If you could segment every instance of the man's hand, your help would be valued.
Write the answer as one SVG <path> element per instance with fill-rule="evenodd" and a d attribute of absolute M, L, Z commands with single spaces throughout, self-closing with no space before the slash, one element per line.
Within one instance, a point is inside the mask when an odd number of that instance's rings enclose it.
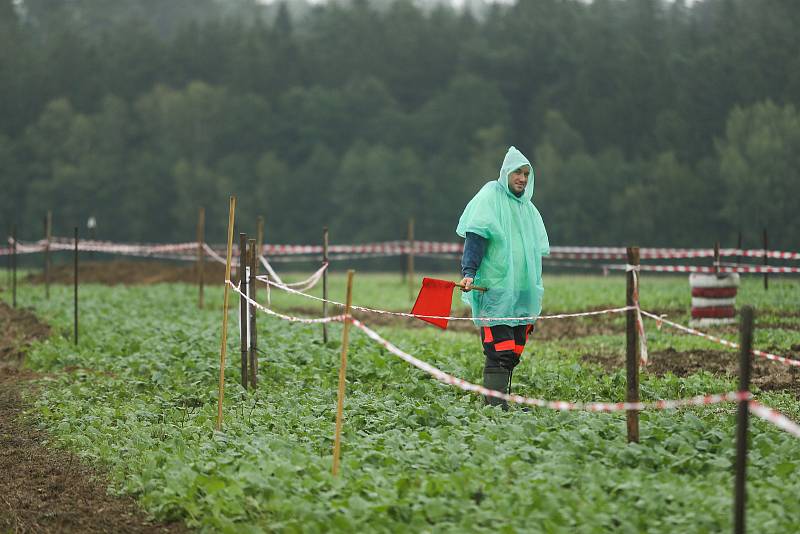
<path fill-rule="evenodd" d="M 464 292 L 469 292 L 472 288 L 472 284 L 474 279 L 470 277 L 464 277 L 459 284 Z"/>

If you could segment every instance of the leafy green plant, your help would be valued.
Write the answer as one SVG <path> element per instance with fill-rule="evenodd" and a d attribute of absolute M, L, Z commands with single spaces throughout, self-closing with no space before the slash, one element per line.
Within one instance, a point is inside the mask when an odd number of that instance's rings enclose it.
<path fill-rule="evenodd" d="M 57 334 L 34 347 L 28 364 L 46 373 L 31 416 L 53 436 L 53 441 L 108 469 L 115 492 L 135 495 L 145 508 L 160 518 L 178 518 L 204 531 L 238 532 L 465 531 L 619 531 L 632 532 L 718 531 L 730 528 L 734 445 L 734 404 L 641 414 L 641 444 L 625 444 L 625 415 L 512 409 L 508 412 L 482 406 L 480 398 L 443 385 L 409 366 L 354 330 L 350 349 L 341 477 L 330 475 L 341 325 L 331 325 L 329 344 L 322 344 L 320 327 L 290 324 L 259 314 L 260 389 L 246 393 L 239 384 L 238 340 L 233 313 L 229 340 L 223 432 L 215 432 L 220 316 L 219 306 L 195 310 L 196 288 L 180 284 L 145 287 L 82 287 L 81 344 Z M 532 339 L 514 376 L 514 392 L 543 398 L 583 401 L 624 399 L 625 370 L 610 372 L 580 360 L 586 350 L 624 351 L 624 333 L 562 339 Z M 764 422 L 752 421 L 748 521 L 766 531 L 792 531 L 800 521 L 800 510 L 791 504 L 799 489 L 800 441 Z M 457 376 L 479 383 L 483 357 L 474 332 L 410 328 L 399 324 L 374 327 L 399 347 Z M 569 311 L 616 304 L 623 295 L 619 281 L 594 276 L 550 280 L 547 297 L 553 309 Z M 735 389 L 734 379 L 701 372 L 684 377 L 642 375 L 643 400 L 682 397 Z M 361 304 L 402 309 L 407 287 L 384 276 L 357 275 L 355 300 Z M 70 331 L 70 288 L 55 287 L 48 302 L 27 288 L 20 297 L 59 331 Z M 688 292 L 683 279 L 658 278 L 642 299 L 657 307 L 671 308 L 675 297 Z M 707 342 L 648 327 L 651 349 L 692 350 Z M 797 341 L 795 330 L 777 328 L 757 333 L 756 339 L 783 349 Z M 769 392 L 758 397 L 797 418 L 800 404 L 790 393 Z M 770 308 L 781 317 L 797 294 L 796 287 Z M 273 305 L 287 310 L 300 300 L 272 292 Z M 206 301 L 221 303 L 221 291 L 214 288 Z M 342 280 L 333 276 L 335 299 Z M 620 326 L 621 318 L 608 318 L 607 324 Z"/>

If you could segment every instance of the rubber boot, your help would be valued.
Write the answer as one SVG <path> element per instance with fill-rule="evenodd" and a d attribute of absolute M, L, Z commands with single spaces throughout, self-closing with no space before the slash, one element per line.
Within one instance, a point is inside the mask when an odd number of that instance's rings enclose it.
<path fill-rule="evenodd" d="M 483 379 L 483 383 L 484 387 L 504 393 L 508 392 L 511 374 L 507 369 L 499 367 L 484 368 Z M 496 397 L 484 396 L 484 403 L 491 406 L 501 406 L 504 411 L 509 409 L 507 401 Z"/>

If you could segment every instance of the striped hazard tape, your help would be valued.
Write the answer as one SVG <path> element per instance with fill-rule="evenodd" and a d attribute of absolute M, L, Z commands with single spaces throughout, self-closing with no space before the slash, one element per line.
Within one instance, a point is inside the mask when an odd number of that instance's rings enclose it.
<path fill-rule="evenodd" d="M 749 409 L 755 414 L 794 435 L 800 437 L 800 426 L 778 412 L 762 405 L 753 400 L 752 393 L 748 391 L 735 391 L 723 393 L 697 396 L 684 399 L 660 400 L 648 402 L 577 402 L 541 399 L 506 393 L 486 388 L 449 374 L 403 351 L 352 316 L 339 315 L 334 317 L 310 319 L 289 316 L 275 312 L 254 301 L 242 293 L 236 285 L 228 281 L 231 287 L 251 304 L 260 310 L 273 316 L 288 321 L 306 323 L 315 323 L 350 320 L 352 324 L 365 333 L 365 335 L 385 348 L 391 353 L 442 382 L 468 392 L 502 399 L 508 402 L 561 411 L 615 412 L 624 411 L 662 410 L 693 406 L 703 406 L 731 402 L 749 401 Z"/>
<path fill-rule="evenodd" d="M 592 402 L 586 403 L 578 402 L 546 400 L 505 393 L 489 389 L 449 374 L 424 361 L 418 359 L 400 349 L 356 319 L 351 319 L 353 325 L 360 329 L 369 337 L 406 362 L 429 374 L 443 383 L 457 387 L 465 391 L 502 399 L 509 402 L 562 411 L 580 410 L 594 412 L 610 412 L 636 410 L 667 409 L 689 406 L 699 406 L 745 400 L 753 398 L 750 392 L 731 392 L 693 397 L 685 399 L 669 400 L 661 400 L 649 402 Z"/>
<path fill-rule="evenodd" d="M 696 336 L 705 338 L 725 346 L 736 349 L 739 349 L 739 344 L 694 329 L 668 320 L 661 316 L 650 313 L 642 310 L 642 315 L 650 318 L 656 320 L 659 325 L 663 323 L 668 325 L 674 328 Z M 753 349 L 751 353 L 765 359 L 786 365 L 800 367 L 800 360 L 776 355 L 759 350 Z"/>
<path fill-rule="evenodd" d="M 754 400 L 750 400 L 748 405 L 751 413 L 769 422 L 791 434 L 800 438 L 800 425 L 794 422 L 784 415 L 778 412 L 773 409 L 763 405 Z"/>
<path fill-rule="evenodd" d="M 725 266 L 719 267 L 719 272 L 724 273 L 750 273 L 787 274 L 800 273 L 800 267 L 762 266 L 749 265 L 749 266 L 742 265 L 737 267 Z M 662 272 L 695 273 L 707 273 L 711 274 L 716 273 L 715 267 L 705 266 L 665 265 L 641 265 L 639 269 L 643 271 Z M 626 270 L 626 264 L 611 264 L 603 266 L 612 270 Z"/>

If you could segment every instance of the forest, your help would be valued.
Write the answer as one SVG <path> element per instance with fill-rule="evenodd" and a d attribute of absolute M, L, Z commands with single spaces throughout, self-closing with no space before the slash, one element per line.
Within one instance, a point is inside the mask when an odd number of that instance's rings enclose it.
<path fill-rule="evenodd" d="M 439 2 L 351 0 L 320 3 L 205 0 L 186 1 L 0 0 L 0 223 L 4 232 L 16 224 L 21 239 L 39 239 L 46 210 L 52 210 L 55 235 L 68 235 L 93 215 L 101 239 L 160 242 L 193 240 L 198 207 L 205 206 L 209 240 L 223 241 L 229 194 L 239 196 L 239 222 L 265 216 L 267 242 L 317 243 L 326 224 L 335 243 L 404 239 L 407 218 L 415 217 L 417 239 L 456 241 L 455 226 L 465 204 L 486 181 L 496 179 L 505 150 L 513 144 L 534 162 L 535 198 L 553 245 L 711 246 L 716 240 L 733 247 L 741 231 L 745 247 L 760 247 L 762 230 L 768 228 L 771 248 L 800 249 L 800 2 L 789 0 L 594 0 L 523 0 L 513 3 L 466 2 L 458 7 Z"/>

